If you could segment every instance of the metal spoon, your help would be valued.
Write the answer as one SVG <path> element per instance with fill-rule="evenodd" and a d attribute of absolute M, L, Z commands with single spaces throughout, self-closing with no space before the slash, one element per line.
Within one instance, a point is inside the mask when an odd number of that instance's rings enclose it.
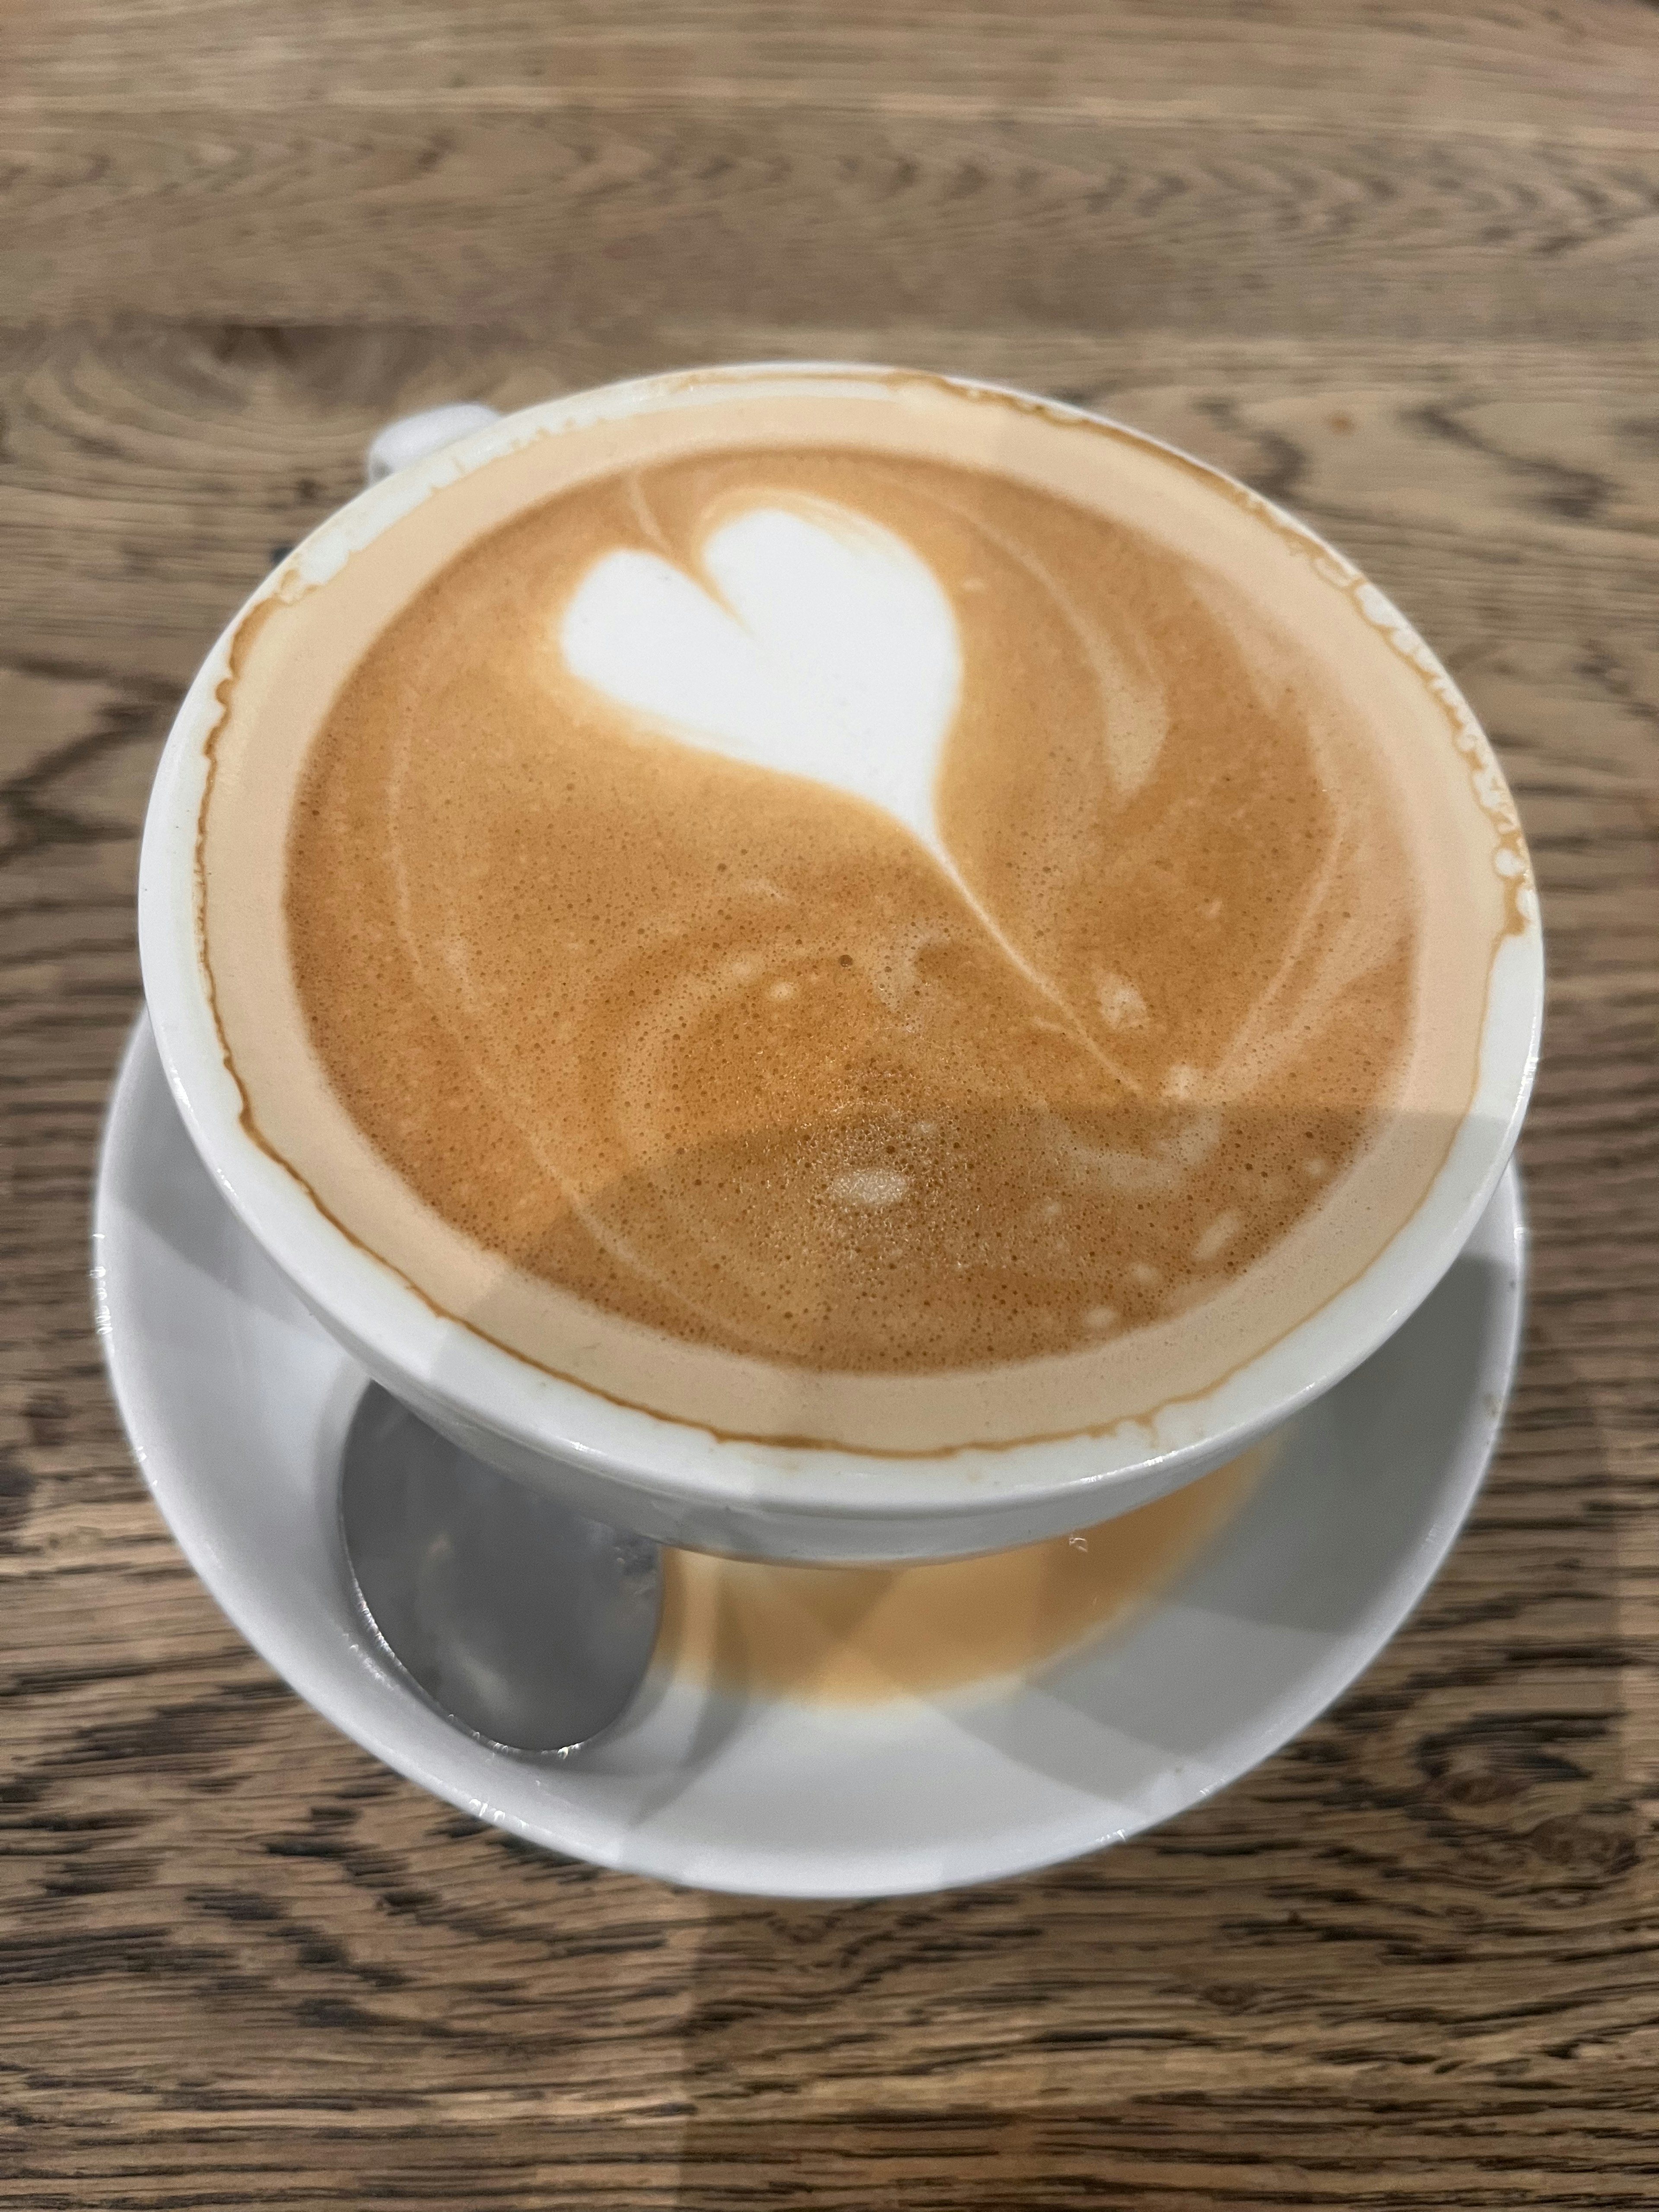
<path fill-rule="evenodd" d="M 532 1755 L 566 1757 L 611 1725 L 630 1702 L 649 1664 L 661 1612 L 661 1560 L 655 1543 L 584 1518 L 546 1494 L 488 1467 L 439 1435 L 378 1386 L 369 1386 L 353 1418 L 343 1452 L 340 1528 L 360 1602 L 372 1628 L 428 1700 L 459 1726 L 491 1744 Z"/>

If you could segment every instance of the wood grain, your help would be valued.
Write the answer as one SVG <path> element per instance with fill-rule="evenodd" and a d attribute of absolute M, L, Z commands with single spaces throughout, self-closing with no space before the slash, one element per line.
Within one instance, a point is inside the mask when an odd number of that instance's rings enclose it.
<path fill-rule="evenodd" d="M 1644 2207 L 1659 2197 L 1659 633 L 1658 16 L 1643 5 L 1084 4 L 793 7 L 748 0 L 253 7 L 223 0 L 63 0 L 0 19 L 0 2207 Z M 507 404 L 673 362 L 770 355 L 882 357 L 982 372 L 1101 404 L 1237 470 L 1328 531 L 1422 623 L 1493 731 L 1520 798 L 1541 874 L 1553 966 L 1546 1062 L 1525 1147 L 1537 1248 L 1528 1351 L 1503 1455 L 1470 1529 L 1418 1618 L 1329 1717 L 1221 1799 L 1115 1852 L 1048 1875 L 933 1900 L 813 1908 L 687 1895 L 539 1856 L 424 1798 L 334 1735 L 242 1647 L 186 1570 L 135 1478 L 103 1384 L 85 1291 L 87 1193 L 104 1096 L 138 988 L 131 912 L 137 830 L 155 754 L 196 659 L 270 558 L 354 488 L 366 438 L 387 415 L 455 396 Z"/>

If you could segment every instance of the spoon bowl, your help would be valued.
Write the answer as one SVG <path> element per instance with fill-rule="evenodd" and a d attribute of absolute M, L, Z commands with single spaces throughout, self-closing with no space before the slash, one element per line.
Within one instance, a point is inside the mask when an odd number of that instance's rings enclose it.
<path fill-rule="evenodd" d="M 649 1665 L 661 1613 L 662 1577 L 657 1545 L 578 1515 L 553 1497 L 482 1463 L 427 1425 L 377 1384 L 368 1387 L 354 1416 L 343 1450 L 340 1505 L 342 1537 L 361 1607 L 375 1635 L 430 1703 L 469 1733 L 489 1744 L 534 1756 L 565 1758 L 616 1722 L 632 1699 Z"/>

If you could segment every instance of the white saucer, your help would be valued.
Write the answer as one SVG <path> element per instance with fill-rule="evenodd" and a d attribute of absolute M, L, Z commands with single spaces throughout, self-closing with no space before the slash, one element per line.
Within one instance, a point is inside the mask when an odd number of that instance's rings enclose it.
<path fill-rule="evenodd" d="M 304 1310 L 218 1196 L 179 1122 L 143 1019 L 125 1054 L 108 1115 L 97 1194 L 94 1270 L 100 1328 L 118 1403 L 148 1486 L 190 1561 L 239 1630 L 301 1695 L 379 1759 L 469 1813 L 562 1853 L 668 1880 L 746 1893 L 822 1897 L 909 1893 L 1008 1875 L 1097 1848 L 1179 1813 L 1249 1769 L 1314 1718 L 1381 1650 L 1425 1590 L 1467 1514 L 1492 1453 L 1517 1354 L 1525 1237 L 1513 1169 L 1444 1284 L 1389 1344 L 1291 1425 L 1267 1476 L 1238 1516 L 1167 1595 L 1121 1632 L 1027 1682 L 861 1710 L 738 1701 L 653 1677 L 618 1732 L 568 1765 L 520 1760 L 464 1736 L 389 1672 L 358 1626 L 336 1528 L 338 1452 L 364 1376 Z"/>

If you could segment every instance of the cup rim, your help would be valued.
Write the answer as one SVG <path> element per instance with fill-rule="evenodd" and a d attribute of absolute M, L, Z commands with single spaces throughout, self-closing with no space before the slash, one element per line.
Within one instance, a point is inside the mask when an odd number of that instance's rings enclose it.
<path fill-rule="evenodd" d="M 505 1443 L 520 1459 L 560 1462 L 665 1501 L 806 1516 L 819 1523 L 962 1520 L 994 1509 L 1067 1507 L 1075 1526 L 1110 1515 L 1113 1492 L 1133 1483 L 1137 1503 L 1218 1464 L 1331 1387 L 1392 1334 L 1436 1285 L 1467 1242 L 1507 1164 L 1530 1097 L 1542 1025 L 1543 951 L 1535 896 L 1522 890 L 1524 927 L 1500 944 L 1489 982 L 1475 1093 L 1442 1167 L 1413 1213 L 1353 1282 L 1202 1395 L 1096 1431 L 908 1456 L 848 1447 L 755 1443 L 619 1403 L 536 1366 L 434 1308 L 400 1275 L 336 1228 L 294 1175 L 251 1138 L 211 1011 L 197 910 L 196 839 L 207 778 L 206 741 L 218 721 L 232 645 L 248 612 L 294 580 L 319 589 L 362 547 L 446 485 L 544 434 L 663 405 L 702 404 L 761 380 L 866 385 L 921 374 L 876 364 L 811 361 L 735 364 L 665 372 L 565 395 L 501 417 L 363 490 L 312 532 L 252 592 L 214 643 L 182 701 L 155 773 L 139 866 L 139 939 L 145 994 L 167 1080 L 195 1146 L 229 1204 L 315 1313 L 383 1382 Z M 1058 420 L 1095 422 L 1198 470 L 1332 562 L 1461 721 L 1474 768 L 1503 783 L 1488 744 L 1456 685 L 1413 627 L 1345 556 L 1303 522 L 1210 464 L 1113 417 L 978 378 L 939 376 L 943 386 L 1043 408 Z"/>

